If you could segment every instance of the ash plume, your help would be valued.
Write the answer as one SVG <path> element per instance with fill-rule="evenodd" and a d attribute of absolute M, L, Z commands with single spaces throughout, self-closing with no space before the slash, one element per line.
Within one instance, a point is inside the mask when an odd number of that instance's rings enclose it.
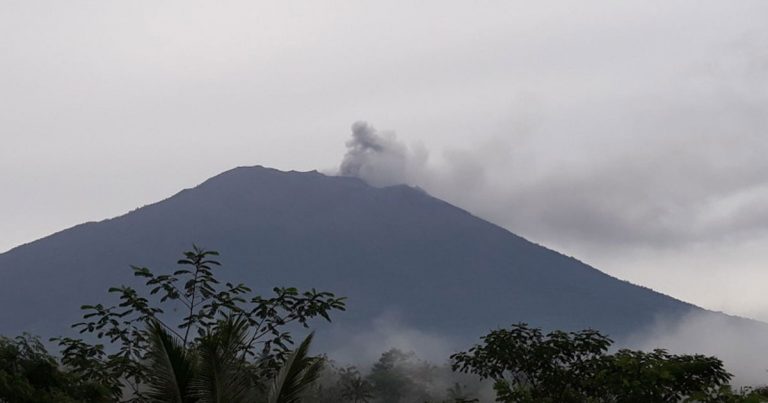
<path fill-rule="evenodd" d="M 405 183 L 414 184 L 415 176 L 424 170 L 427 159 L 427 154 L 423 147 L 416 147 L 412 149 L 398 140 L 393 132 L 379 132 L 366 122 L 358 121 L 352 125 L 352 139 L 346 143 L 347 151 L 340 165 L 339 175 L 346 176 L 358 177 L 375 186 L 385 186 Z"/>

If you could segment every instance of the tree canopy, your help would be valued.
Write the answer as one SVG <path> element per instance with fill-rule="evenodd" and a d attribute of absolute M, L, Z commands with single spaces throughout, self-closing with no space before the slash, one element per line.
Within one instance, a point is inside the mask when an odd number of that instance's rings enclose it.
<path fill-rule="evenodd" d="M 760 391 L 738 394 L 733 392 L 728 384 L 731 376 L 718 358 L 701 355 L 676 355 L 660 349 L 649 352 L 622 349 L 612 354 L 606 353 L 613 341 L 593 329 L 573 332 L 554 331 L 546 334 L 540 329 L 519 322 L 508 329 L 494 330 L 482 338 L 482 342 L 466 351 L 451 355 L 453 368 L 458 371 L 471 373 L 493 380 L 498 402 L 675 402 L 686 401 L 709 402 L 736 401 L 764 401 Z"/>
<path fill-rule="evenodd" d="M 141 290 L 126 286 L 112 287 L 109 292 L 117 295 L 119 303 L 109 306 L 99 304 L 83 306 L 85 320 L 73 325 L 80 333 L 89 334 L 107 344 L 92 344 L 77 338 L 55 338 L 62 349 L 62 362 L 78 374 L 111 386 L 114 398 L 120 398 L 127 386 L 132 401 L 208 401 L 204 393 L 218 395 L 217 401 L 239 401 L 255 389 L 262 388 L 265 395 L 271 380 L 288 376 L 281 371 L 287 368 L 309 368 L 320 364 L 306 356 L 309 339 L 297 351 L 304 355 L 296 364 L 290 360 L 297 359 L 291 348 L 294 342 L 290 329 L 291 323 L 307 328 L 311 320 L 318 318 L 330 321 L 331 312 L 345 310 L 345 299 L 331 293 L 312 290 L 301 292 L 295 288 L 275 287 L 271 296 L 252 295 L 251 289 L 244 284 L 220 283 L 215 274 L 221 263 L 215 259 L 219 253 L 195 247 L 178 260 L 179 269 L 169 274 L 157 275 L 147 267 L 132 267 L 135 276 L 145 279 L 145 288 Z M 298 374 L 294 373 L 286 379 L 295 380 Z M 180 318 L 174 312 L 183 312 Z"/>

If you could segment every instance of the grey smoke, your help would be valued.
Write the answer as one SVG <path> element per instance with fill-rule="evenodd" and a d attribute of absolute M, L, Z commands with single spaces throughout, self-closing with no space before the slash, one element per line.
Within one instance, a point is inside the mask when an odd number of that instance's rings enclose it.
<path fill-rule="evenodd" d="M 413 150 L 398 140 L 393 132 L 379 132 L 366 122 L 359 121 L 352 124 L 352 138 L 346 143 L 347 151 L 340 166 L 339 175 L 359 177 L 376 186 L 384 186 L 405 183 L 418 182 L 418 178 L 423 172 L 427 156 L 426 152 L 421 149 Z"/>
<path fill-rule="evenodd" d="M 391 132 L 380 133 L 366 123 L 358 122 L 353 125 L 353 137 L 347 144 L 348 150 L 341 164 L 340 175 L 359 177 L 378 187 L 402 183 L 417 186 L 521 234 L 550 243 L 578 243 L 582 244 L 671 248 L 693 243 L 733 240 L 765 234 L 768 229 L 768 215 L 763 207 L 768 200 L 768 160 L 762 157 L 768 150 L 768 137 L 735 131 L 726 135 L 711 127 L 724 115 L 707 117 L 702 110 L 701 122 L 688 130 L 697 133 L 695 137 L 670 132 L 666 139 L 638 137 L 618 146 L 606 144 L 605 155 L 586 161 L 552 164 L 535 156 L 540 145 L 533 140 L 514 145 L 507 141 L 495 139 L 468 150 L 447 150 L 439 161 L 430 160 L 427 150 L 407 146 Z M 768 124 L 761 122 L 753 129 L 768 132 Z M 576 147 L 571 151 L 576 158 L 583 151 Z"/>
<path fill-rule="evenodd" d="M 542 112 L 523 114 L 518 120 L 525 122 L 482 133 L 467 132 L 468 145 L 427 152 L 424 146 L 410 146 L 390 131 L 385 135 L 366 124 L 356 124 L 358 135 L 349 142 L 343 166 L 353 166 L 342 173 L 359 177 L 378 187 L 401 183 L 420 187 L 432 194 L 525 237 L 585 261 L 606 272 L 711 309 L 768 320 L 768 306 L 757 283 L 768 278 L 763 266 L 768 256 L 764 246 L 768 240 L 768 157 L 768 113 L 768 87 L 764 84 L 746 86 L 756 77 L 768 78 L 768 69 L 754 69 L 754 63 L 746 61 L 683 79 L 670 88 L 649 91 L 646 98 L 615 105 L 574 106 L 573 113 L 584 116 L 610 110 L 612 117 L 598 123 L 579 121 L 587 127 L 571 126 L 556 115 Z M 425 137 L 417 133 L 406 133 L 416 138 Z"/>
<path fill-rule="evenodd" d="M 464 128 L 465 145 L 427 152 L 424 147 L 410 147 L 391 132 L 378 132 L 365 123 L 356 123 L 341 173 L 360 177 L 376 185 L 403 183 L 417 186 L 518 233 L 556 247 L 579 244 L 579 248 L 630 248 L 673 249 L 698 244 L 735 243 L 768 236 L 768 214 L 764 207 L 768 201 L 768 123 L 768 35 L 760 30 L 744 35 L 703 58 L 676 67 L 668 80 L 612 99 L 597 98 L 581 103 L 560 99 L 558 93 L 523 98 L 512 105 L 509 120 L 491 131 L 483 122 Z M 409 137 L 422 138 L 439 135 L 441 128 L 437 121 L 428 133 L 400 133 Z"/>
<path fill-rule="evenodd" d="M 360 176 L 362 168 L 367 166 L 367 161 L 371 156 L 391 153 L 386 144 L 384 139 L 376 133 L 374 129 L 365 122 L 355 122 L 352 126 L 352 139 L 346 143 L 348 150 L 341 165 L 340 174 L 344 176 Z M 402 154 L 397 156 L 404 157 Z"/>

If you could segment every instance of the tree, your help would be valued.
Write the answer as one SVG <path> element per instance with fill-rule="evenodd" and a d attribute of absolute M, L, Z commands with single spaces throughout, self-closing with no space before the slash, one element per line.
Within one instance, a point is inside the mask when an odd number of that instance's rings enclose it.
<path fill-rule="evenodd" d="M 173 402 L 182 403 L 199 401 L 204 402 L 245 402 L 252 398 L 249 394 L 254 386 L 250 378 L 247 368 L 248 362 L 238 354 L 238 346 L 244 342 L 247 323 L 239 318 L 227 318 L 212 330 L 198 339 L 194 348 L 186 348 L 178 337 L 170 333 L 157 322 L 150 323 L 148 331 L 150 345 L 146 355 L 148 374 L 146 399 L 155 402 Z"/>
<path fill-rule="evenodd" d="M 341 397 L 354 403 L 369 403 L 374 396 L 373 389 L 373 385 L 359 373 L 357 369 L 353 367 L 340 370 L 340 378 L 338 382 L 341 392 Z"/>
<path fill-rule="evenodd" d="M 363 376 L 355 366 L 337 367 L 332 360 L 325 358 L 325 364 L 319 380 L 314 386 L 313 389 L 307 396 L 308 401 L 315 403 L 338 403 L 342 402 L 359 403 L 368 403 L 372 401 L 374 397 L 372 387 L 369 381 Z"/>
<path fill-rule="evenodd" d="M 383 353 L 378 361 L 373 365 L 367 378 L 372 386 L 372 391 L 378 402 L 387 403 L 394 403 L 416 401 L 420 402 L 434 400 L 430 388 L 436 368 L 428 363 L 417 359 L 416 355 L 412 352 L 406 353 L 396 349 L 392 349 Z"/>
<path fill-rule="evenodd" d="M 718 358 L 699 355 L 673 355 L 662 349 L 646 352 L 621 349 L 616 354 L 604 356 L 602 367 L 591 380 L 594 390 L 602 395 L 610 397 L 610 401 L 623 402 L 647 401 L 660 402 L 678 402 L 687 399 L 695 401 L 719 401 L 723 395 L 728 393 L 728 382 L 732 376 L 723 368 L 722 362 Z"/>
<path fill-rule="evenodd" d="M 599 358 L 611 343 L 611 340 L 595 331 L 589 330 L 573 333 L 557 331 L 544 335 L 540 329 L 528 327 L 525 323 L 513 325 L 510 329 L 495 330 L 482 338 L 484 344 L 473 347 L 467 352 L 461 352 L 451 356 L 453 369 L 463 372 L 473 373 L 485 379 L 489 378 L 493 380 L 499 401 L 551 401 L 555 402 L 578 401 L 586 392 L 582 379 L 594 372 L 599 363 Z"/>
<path fill-rule="evenodd" d="M 260 393 L 258 380 L 252 379 L 248 361 L 238 354 L 238 346 L 244 343 L 248 323 L 238 318 L 226 318 L 213 332 L 204 336 L 194 350 L 185 350 L 177 338 L 156 323 L 152 324 L 149 330 L 151 345 L 148 355 L 148 364 L 151 369 L 147 397 L 150 401 L 163 402 L 229 402 L 296 403 L 300 401 L 308 387 L 316 381 L 323 366 L 323 359 L 309 356 L 308 352 L 312 337 L 312 333 L 289 355 L 280 370 L 268 384 L 269 389 L 266 394 Z"/>
<path fill-rule="evenodd" d="M 309 357 L 308 351 L 313 335 L 314 334 L 310 334 L 293 353 L 290 354 L 283 366 L 272 382 L 268 395 L 268 403 L 299 403 L 309 388 L 320 376 L 324 360 L 320 357 Z"/>
<path fill-rule="evenodd" d="M 482 338 L 482 343 L 466 351 L 451 355 L 453 370 L 471 373 L 493 380 L 498 402 L 677 402 L 686 399 L 693 401 L 717 401 L 730 392 L 727 384 L 731 376 L 718 358 L 699 355 L 672 355 L 661 349 L 648 353 L 639 351 L 621 350 L 614 354 L 605 353 L 613 341 L 594 330 L 566 333 L 559 330 L 546 334 L 521 322 L 508 329 L 495 330 Z"/>
<path fill-rule="evenodd" d="M 106 383 L 123 385 L 131 389 L 132 401 L 144 401 L 151 397 L 158 399 L 164 396 L 175 401 L 205 401 L 204 392 L 218 396 L 228 392 L 227 401 L 240 400 L 239 387 L 221 382 L 238 382 L 242 379 L 263 385 L 276 376 L 293 354 L 290 348 L 294 341 L 287 327 L 292 324 L 308 327 L 311 320 L 320 317 L 330 322 L 330 312 L 345 309 L 344 299 L 327 292 L 310 291 L 300 292 L 295 288 L 275 288 L 273 297 L 251 296 L 252 290 L 244 284 L 220 283 L 213 272 L 221 265 L 215 258 L 219 253 L 195 247 L 177 262 L 181 267 L 171 274 L 155 275 L 149 268 L 133 266 L 134 275 L 145 280 L 146 291 L 142 293 L 130 286 L 110 287 L 109 292 L 117 295 L 119 302 L 111 307 L 100 304 L 83 306 L 85 320 L 72 326 L 107 342 L 110 348 L 72 338 L 56 338 L 62 349 L 62 362 L 80 374 L 103 377 Z M 178 310 L 184 312 L 181 318 L 172 313 Z M 122 397 L 119 389 L 113 396 L 117 399 Z M 193 389 L 197 392 L 186 394 L 181 393 Z"/>
<path fill-rule="evenodd" d="M 37 337 L 25 334 L 12 339 L 0 336 L 0 402 L 29 403 L 105 402 L 109 401 L 110 391 L 107 387 L 79 376 L 60 367 L 56 360 L 49 354 Z"/>

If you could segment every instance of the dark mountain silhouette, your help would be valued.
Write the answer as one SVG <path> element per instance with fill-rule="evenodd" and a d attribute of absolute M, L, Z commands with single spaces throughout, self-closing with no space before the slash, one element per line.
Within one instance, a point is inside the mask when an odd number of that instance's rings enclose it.
<path fill-rule="evenodd" d="M 594 327 L 619 338 L 650 324 L 660 317 L 675 318 L 700 308 L 607 275 L 579 261 L 533 243 L 407 185 L 375 188 L 356 178 L 326 176 L 316 172 L 284 172 L 259 166 L 233 169 L 163 201 L 108 220 L 83 224 L 0 254 L 0 334 L 15 334 L 25 330 L 46 335 L 61 334 L 80 317 L 79 305 L 105 301 L 108 286 L 132 283 L 131 264 L 151 267 L 157 272 L 173 269 L 180 253 L 195 244 L 221 251 L 225 277 L 244 282 L 265 293 L 276 285 L 311 287 L 348 296 L 348 312 L 335 316 L 346 324 L 363 326 L 384 312 L 396 312 L 407 325 L 473 340 L 489 329 L 520 321 L 551 328 L 572 329 Z"/>

